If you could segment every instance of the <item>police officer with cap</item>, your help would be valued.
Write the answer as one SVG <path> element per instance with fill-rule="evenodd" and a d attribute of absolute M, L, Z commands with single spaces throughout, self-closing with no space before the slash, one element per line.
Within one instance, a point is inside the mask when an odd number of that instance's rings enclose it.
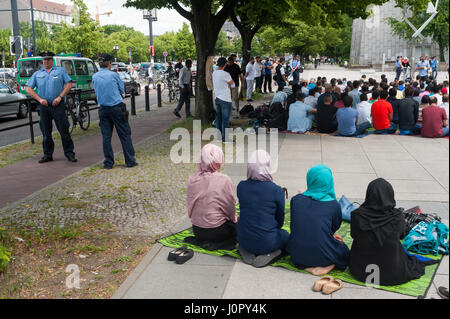
<path fill-rule="evenodd" d="M 39 161 L 39 163 L 45 163 L 53 160 L 54 144 L 52 137 L 52 120 L 54 120 L 61 137 L 64 153 L 67 159 L 71 162 L 77 162 L 74 151 L 74 144 L 69 132 L 69 122 L 66 114 L 64 98 L 70 91 L 72 87 L 71 79 L 63 67 L 55 67 L 53 61 L 54 53 L 47 51 L 41 53 L 43 60 L 43 69 L 36 71 L 28 81 L 26 85 L 26 92 L 33 98 L 39 102 L 40 116 L 40 128 L 43 135 L 43 146 L 44 156 Z M 37 93 L 33 91 L 37 87 Z"/>
<path fill-rule="evenodd" d="M 122 145 L 125 161 L 127 167 L 133 167 L 137 165 L 135 158 L 135 152 L 131 138 L 131 129 L 128 123 L 128 113 L 126 110 L 126 106 L 123 102 L 122 94 L 124 94 L 124 84 L 117 72 L 111 71 L 112 61 L 112 57 L 108 54 L 103 54 L 99 56 L 99 64 L 101 68 L 98 72 L 94 74 L 92 80 L 99 107 L 99 113 L 100 125 L 103 141 L 103 150 L 105 158 L 104 163 L 104 169 L 112 169 L 114 165 L 114 154 L 111 143 L 113 128 L 115 127 Z"/>

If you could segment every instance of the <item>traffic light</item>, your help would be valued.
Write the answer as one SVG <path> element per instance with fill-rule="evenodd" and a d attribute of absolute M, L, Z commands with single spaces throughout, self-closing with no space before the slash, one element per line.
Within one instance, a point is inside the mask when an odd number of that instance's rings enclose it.
<path fill-rule="evenodd" d="M 10 51 L 11 55 L 21 56 L 23 52 L 23 48 L 22 37 L 20 36 L 10 36 Z M 17 51 L 16 53 L 16 48 L 18 48 Z"/>

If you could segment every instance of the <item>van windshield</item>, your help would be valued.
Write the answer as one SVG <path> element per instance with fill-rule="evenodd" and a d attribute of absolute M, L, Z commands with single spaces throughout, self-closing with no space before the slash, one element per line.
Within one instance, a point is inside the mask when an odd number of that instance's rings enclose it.
<path fill-rule="evenodd" d="M 25 78 L 30 77 L 37 71 L 41 69 L 43 66 L 42 60 L 23 60 L 25 61 L 20 61 L 19 70 L 19 77 Z"/>

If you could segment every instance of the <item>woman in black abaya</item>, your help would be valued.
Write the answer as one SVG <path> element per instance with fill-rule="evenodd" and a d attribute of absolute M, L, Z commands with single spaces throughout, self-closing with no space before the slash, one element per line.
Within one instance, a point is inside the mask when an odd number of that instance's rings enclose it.
<path fill-rule="evenodd" d="M 420 278 L 425 272 L 425 266 L 436 261 L 423 262 L 418 260 L 416 256 L 410 256 L 406 254 L 400 241 L 406 225 L 402 210 L 395 208 L 394 191 L 390 183 L 380 177 L 368 185 L 365 202 L 351 214 L 351 235 L 354 240 L 351 249 L 349 259 L 349 268 L 352 275 L 360 281 L 365 282 L 369 275 L 374 278 L 373 269 L 379 269 L 379 280 L 377 284 L 386 286 L 402 284 L 414 279 Z"/>

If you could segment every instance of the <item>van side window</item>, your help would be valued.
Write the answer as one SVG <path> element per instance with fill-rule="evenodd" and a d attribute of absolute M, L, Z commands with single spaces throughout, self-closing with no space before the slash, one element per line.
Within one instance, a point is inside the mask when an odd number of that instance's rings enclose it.
<path fill-rule="evenodd" d="M 90 75 L 92 75 L 98 71 L 96 66 L 93 62 L 89 61 L 87 61 L 88 68 L 89 74 Z"/>
<path fill-rule="evenodd" d="M 62 60 L 61 62 L 61 66 L 64 67 L 65 70 L 69 76 L 71 76 L 75 75 L 74 68 L 73 64 L 71 60 Z"/>
<path fill-rule="evenodd" d="M 75 65 L 75 69 L 78 76 L 83 75 L 88 75 L 88 69 L 85 61 L 76 60 L 74 61 Z"/>

